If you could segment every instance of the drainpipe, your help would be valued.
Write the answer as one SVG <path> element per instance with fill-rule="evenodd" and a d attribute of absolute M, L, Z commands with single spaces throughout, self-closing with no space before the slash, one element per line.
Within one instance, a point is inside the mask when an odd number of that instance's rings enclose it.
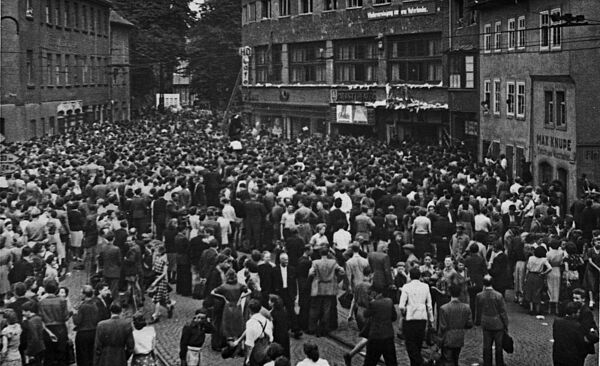
<path fill-rule="evenodd" d="M 533 80 L 530 75 L 530 83 L 531 87 L 530 94 L 530 102 L 529 125 L 529 145 L 531 169 L 534 184 L 536 184 L 538 179 L 537 178 L 537 168 L 534 163 L 534 127 L 533 114 L 534 106 L 533 108 L 534 94 Z"/>

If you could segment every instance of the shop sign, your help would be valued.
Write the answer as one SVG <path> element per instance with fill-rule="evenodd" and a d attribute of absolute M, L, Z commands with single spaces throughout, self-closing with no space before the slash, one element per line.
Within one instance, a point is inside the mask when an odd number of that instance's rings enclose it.
<path fill-rule="evenodd" d="M 402 4 L 400 11 L 400 15 L 404 17 L 409 16 L 413 16 L 433 14 L 436 12 L 436 6 L 434 2 L 425 2 L 427 3 L 413 4 Z"/>
<path fill-rule="evenodd" d="M 388 18 L 396 17 L 400 16 L 400 10 L 401 9 L 398 8 L 394 9 L 389 9 L 377 11 L 371 11 L 367 13 L 367 16 L 368 20 L 376 20 Z"/>
<path fill-rule="evenodd" d="M 465 128 L 465 134 L 467 135 L 478 136 L 478 134 L 479 126 L 478 121 L 466 121 L 464 122 Z"/>
<path fill-rule="evenodd" d="M 245 92 L 243 92 L 242 95 L 243 100 L 247 102 L 255 102 L 260 100 L 259 95 L 251 92 L 249 91 Z"/>
<path fill-rule="evenodd" d="M 250 59 L 248 55 L 243 55 L 242 58 L 242 75 L 241 79 L 243 87 L 244 86 L 248 86 L 249 84 L 249 72 Z"/>
<path fill-rule="evenodd" d="M 599 163 L 600 161 L 600 147 L 596 148 L 584 148 L 583 151 L 580 150 L 581 155 L 585 163 Z"/>
<path fill-rule="evenodd" d="M 331 89 L 330 94 L 330 103 L 334 104 L 339 103 L 359 103 L 374 102 L 378 99 L 375 91 L 371 91 L 365 90 L 361 91 L 357 90 L 343 90 Z"/>
<path fill-rule="evenodd" d="M 537 134 L 535 137 L 535 144 L 537 148 L 537 153 L 548 156 L 552 156 L 563 160 L 572 161 L 573 159 L 574 146 L 572 146 L 572 142 L 570 139 L 542 134 Z"/>
<path fill-rule="evenodd" d="M 347 104 L 341 105 L 336 105 L 336 122 L 344 124 L 362 124 L 364 125 L 369 124 L 367 107 L 366 106 Z"/>

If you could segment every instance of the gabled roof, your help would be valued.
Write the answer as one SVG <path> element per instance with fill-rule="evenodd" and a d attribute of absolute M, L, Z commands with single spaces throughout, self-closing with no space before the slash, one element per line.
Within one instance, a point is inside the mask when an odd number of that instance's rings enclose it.
<path fill-rule="evenodd" d="M 135 27 L 135 25 L 129 21 L 127 20 L 115 11 L 111 10 L 109 19 L 111 24 L 112 23 L 117 23 L 126 26 L 131 27 Z"/>

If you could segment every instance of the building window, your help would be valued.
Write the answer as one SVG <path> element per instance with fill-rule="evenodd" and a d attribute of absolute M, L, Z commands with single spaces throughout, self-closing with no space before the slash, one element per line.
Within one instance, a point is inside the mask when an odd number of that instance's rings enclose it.
<path fill-rule="evenodd" d="M 515 103 L 516 105 L 515 94 L 516 90 L 515 89 L 515 83 L 513 82 L 507 82 L 506 85 L 507 86 L 506 93 L 507 97 L 506 102 L 506 110 L 507 116 L 514 116 L 515 112 Z"/>
<path fill-rule="evenodd" d="M 279 10 L 280 16 L 289 16 L 290 14 L 290 0 L 279 0 Z"/>
<path fill-rule="evenodd" d="M 490 24 L 486 24 L 485 26 L 484 24 L 484 33 L 483 38 L 484 52 L 487 53 L 491 52 L 491 47 L 492 49 L 491 42 L 491 26 Z"/>
<path fill-rule="evenodd" d="M 335 44 L 334 49 L 334 60 L 335 82 L 373 82 L 377 81 L 378 59 L 378 49 L 375 41 L 365 40 L 354 40 L 350 42 L 341 41 Z"/>
<path fill-rule="evenodd" d="M 55 10 L 54 17 L 55 25 L 60 26 L 61 24 L 61 15 L 60 2 L 59 0 L 55 0 Z"/>
<path fill-rule="evenodd" d="M 266 19 L 271 18 L 272 10 L 272 0 L 262 0 L 261 3 L 261 15 L 263 19 Z"/>
<path fill-rule="evenodd" d="M 514 18 L 512 18 L 508 20 L 508 50 L 511 51 L 515 49 L 516 45 L 516 22 Z"/>
<path fill-rule="evenodd" d="M 52 62 L 53 58 L 52 54 L 48 53 L 46 53 L 46 79 L 45 81 L 47 86 L 53 85 L 54 78 L 53 73 L 53 66 Z"/>
<path fill-rule="evenodd" d="M 500 52 L 502 47 L 501 41 L 502 37 L 501 22 L 499 21 L 495 23 L 494 32 L 494 51 L 496 52 Z"/>
<path fill-rule="evenodd" d="M 380 5 L 387 4 L 391 3 L 391 0 L 374 0 L 373 3 L 375 5 Z"/>
<path fill-rule="evenodd" d="M 348 8 L 355 8 L 362 7 L 363 5 L 363 0 L 348 0 L 347 7 Z"/>
<path fill-rule="evenodd" d="M 391 80 L 403 82 L 438 82 L 442 80 L 442 56 L 439 36 L 423 36 L 420 38 L 402 38 L 392 39 L 388 48 L 389 70 Z"/>
<path fill-rule="evenodd" d="M 551 49 L 561 49 L 561 20 L 560 22 L 561 10 L 559 9 L 555 9 L 551 11 L 552 15 L 550 19 L 551 23 L 550 33 Z M 555 21 L 551 18 L 559 19 Z"/>
<path fill-rule="evenodd" d="M 519 49 L 524 49 L 526 45 L 526 27 L 525 16 L 521 16 L 518 18 L 517 29 L 517 44 Z"/>
<path fill-rule="evenodd" d="M 82 29 L 87 32 L 88 30 L 88 17 L 87 8 L 86 6 L 82 6 Z"/>
<path fill-rule="evenodd" d="M 540 50 L 548 50 L 550 42 L 550 28 L 549 30 L 550 19 L 548 11 L 540 12 Z"/>
<path fill-rule="evenodd" d="M 71 85 L 72 80 L 71 77 L 71 59 L 70 55 L 65 55 L 64 73 L 65 77 L 65 85 Z"/>
<path fill-rule="evenodd" d="M 474 88 L 474 56 L 467 56 L 457 55 L 459 56 L 449 57 L 450 69 L 450 75 L 449 79 L 450 83 L 450 88 Z"/>
<path fill-rule="evenodd" d="M 27 50 L 26 53 L 26 62 L 27 82 L 29 84 L 33 84 L 34 82 L 34 74 L 33 55 L 33 51 L 31 50 Z"/>
<path fill-rule="evenodd" d="M 323 0 L 324 2 L 324 9 L 325 11 L 336 10 L 338 7 L 338 0 Z"/>
<path fill-rule="evenodd" d="M 544 111 L 545 109 L 544 118 L 544 124 L 550 126 L 554 125 L 554 95 L 553 91 L 549 90 L 545 90 L 547 91 L 544 91 Z"/>
<path fill-rule="evenodd" d="M 279 45 L 274 45 L 270 46 L 261 46 L 255 48 L 255 60 L 256 82 L 258 83 L 273 82 L 281 82 L 282 62 L 281 51 L 283 46 Z"/>
<path fill-rule="evenodd" d="M 89 84 L 90 80 L 89 69 L 89 65 L 87 56 L 82 56 L 82 62 L 83 66 L 82 71 L 83 69 L 83 74 L 82 79 L 83 85 L 85 85 Z"/>
<path fill-rule="evenodd" d="M 71 25 L 71 18 L 70 11 L 71 11 L 69 2 L 65 2 L 64 5 L 64 26 L 66 27 L 70 27 Z"/>
<path fill-rule="evenodd" d="M 47 25 L 52 23 L 52 11 L 51 0 L 46 0 L 45 11 L 45 17 Z"/>
<path fill-rule="evenodd" d="M 500 80 L 494 80 L 493 87 L 494 85 L 494 94 L 493 107 L 493 111 L 494 115 L 500 115 L 501 88 L 501 85 Z"/>
<path fill-rule="evenodd" d="M 313 0 L 299 0 L 299 13 L 301 14 L 312 13 L 313 11 Z"/>
<path fill-rule="evenodd" d="M 290 81 L 295 83 L 314 82 L 325 82 L 326 80 L 325 59 L 321 56 L 325 48 L 325 42 L 313 42 L 315 43 L 294 44 L 290 45 Z"/>
<path fill-rule="evenodd" d="M 485 80 L 484 83 L 484 110 L 485 114 L 489 112 L 489 110 L 491 102 L 491 81 L 489 80 Z"/>
<path fill-rule="evenodd" d="M 256 3 L 254 2 L 248 4 L 248 14 L 247 18 L 249 22 L 257 21 L 256 20 Z"/>
<path fill-rule="evenodd" d="M 248 21 L 247 14 L 248 8 L 247 10 L 247 5 L 243 5 L 242 8 L 242 24 L 246 24 Z"/>
<path fill-rule="evenodd" d="M 5 136 L 6 134 L 6 123 L 4 118 L 0 118 L 0 135 Z"/>
<path fill-rule="evenodd" d="M 57 54 L 55 56 L 54 70 L 55 84 L 56 85 L 58 86 L 61 85 L 61 74 L 62 64 L 61 55 Z"/>
<path fill-rule="evenodd" d="M 92 32 L 96 32 L 96 9 L 91 7 L 90 8 L 90 31 Z"/>
<path fill-rule="evenodd" d="M 74 28 L 76 28 L 78 29 L 80 25 L 80 21 L 79 17 L 80 17 L 79 9 L 79 5 L 76 1 L 74 4 L 73 2 L 73 12 Z"/>
<path fill-rule="evenodd" d="M 566 115 L 566 108 L 565 91 L 556 91 L 556 128 L 566 128 L 566 122 L 567 124 Z"/>
<path fill-rule="evenodd" d="M 525 107 L 526 109 L 525 102 L 526 102 L 525 95 L 525 83 L 523 82 L 518 82 L 516 83 L 517 87 L 517 106 L 516 110 L 517 118 L 524 118 L 525 116 Z"/>

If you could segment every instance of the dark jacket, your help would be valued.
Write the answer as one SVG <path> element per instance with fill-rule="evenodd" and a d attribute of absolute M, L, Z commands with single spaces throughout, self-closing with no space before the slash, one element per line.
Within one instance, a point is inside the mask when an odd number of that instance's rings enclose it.
<path fill-rule="evenodd" d="M 13 263 L 14 265 L 9 274 L 9 279 L 10 283 L 24 282 L 27 277 L 34 275 L 34 269 L 33 264 L 29 262 L 23 258 L 22 258 Z"/>
<path fill-rule="evenodd" d="M 133 219 L 140 219 L 145 217 L 148 205 L 147 201 L 143 198 L 138 196 L 131 198 L 130 211 Z"/>
<path fill-rule="evenodd" d="M 283 347 L 284 351 L 284 356 L 289 357 L 290 355 L 290 338 L 289 334 L 290 328 L 289 319 L 285 309 L 281 308 L 282 309 L 273 309 L 270 313 L 272 318 L 273 324 L 273 341 L 279 344 Z"/>
<path fill-rule="evenodd" d="M 22 323 L 22 305 L 27 302 L 30 301 L 28 297 L 22 296 L 24 297 L 17 297 L 14 302 L 11 303 L 6 306 L 8 308 L 14 310 L 17 316 L 19 324 L 20 323 Z"/>
<path fill-rule="evenodd" d="M 470 329 L 473 325 L 471 311 L 469 305 L 463 303 L 455 299 L 453 299 L 448 303 L 440 307 L 439 316 L 439 331 L 443 347 L 459 348 L 464 346 L 465 329 Z"/>
<path fill-rule="evenodd" d="M 218 254 L 216 248 L 211 247 L 205 250 L 204 250 L 201 256 L 200 260 L 198 264 L 199 270 L 199 278 L 208 278 L 209 274 L 215 266 Z"/>
<path fill-rule="evenodd" d="M 162 225 L 166 225 L 167 219 L 167 200 L 165 200 L 163 196 L 153 201 L 152 208 L 152 218 L 153 222 Z"/>
<path fill-rule="evenodd" d="M 25 351 L 25 355 L 33 357 L 39 354 L 45 350 L 44 335 L 44 325 L 42 319 L 39 315 L 35 315 L 31 318 L 23 321 L 23 332 L 25 336 L 25 342 L 26 346 Z"/>
<path fill-rule="evenodd" d="M 556 318 L 553 325 L 553 341 L 552 357 L 555 364 L 576 366 L 580 366 L 584 365 L 585 358 L 588 352 L 588 346 L 585 340 L 585 332 L 581 325 L 576 319 L 568 318 Z"/>
<path fill-rule="evenodd" d="M 373 287 L 383 290 L 386 290 L 389 286 L 393 284 L 393 281 L 389 256 L 385 253 L 381 252 L 370 252 L 367 258 L 371 269 L 373 274 Z"/>
<path fill-rule="evenodd" d="M 255 200 L 251 200 L 244 203 L 244 208 L 246 215 L 246 221 L 253 223 L 261 223 L 266 216 L 267 212 L 265 206 L 261 203 Z"/>
<path fill-rule="evenodd" d="M 75 326 L 76 331 L 82 331 L 95 330 L 100 319 L 99 310 L 95 300 L 92 298 L 83 301 L 80 306 L 77 312 L 73 317 L 73 322 Z"/>
<path fill-rule="evenodd" d="M 504 299 L 500 293 L 490 288 L 484 288 L 484 290 L 477 295 L 476 308 L 476 325 L 481 325 L 483 330 L 502 330 L 508 328 L 508 319 L 506 311 Z"/>
<path fill-rule="evenodd" d="M 294 298 L 296 294 L 297 289 L 296 282 L 296 269 L 293 267 L 288 265 L 287 272 L 287 287 L 290 295 Z M 283 289 L 283 280 L 280 266 L 275 266 L 273 276 L 272 292 L 277 294 L 279 292 Z"/>
<path fill-rule="evenodd" d="M 289 257 L 289 262 L 290 266 L 296 267 L 298 263 L 299 258 L 303 255 L 305 242 L 297 235 L 293 235 L 286 239 L 285 246 L 286 251 Z"/>
<path fill-rule="evenodd" d="M 69 317 L 69 313 L 67 308 L 67 304 L 66 300 L 50 293 L 49 295 L 39 301 L 39 314 L 43 321 L 46 326 L 55 325 L 64 325 Z"/>
<path fill-rule="evenodd" d="M 487 273 L 487 268 L 485 260 L 481 256 L 477 254 L 469 254 L 464 261 L 465 266 L 472 285 L 476 288 L 481 289 L 483 288 L 483 278 Z"/>
<path fill-rule="evenodd" d="M 494 259 L 491 267 L 489 272 L 492 277 L 492 285 L 494 289 L 501 292 L 505 290 L 510 287 L 511 283 L 511 277 L 508 271 L 508 256 L 501 251 Z"/>
<path fill-rule="evenodd" d="M 260 283 L 261 291 L 268 294 L 273 293 L 273 281 L 275 272 L 275 268 L 269 263 L 263 263 L 258 266 L 258 274 L 260 279 Z"/>
<path fill-rule="evenodd" d="M 98 257 L 99 264 L 102 269 L 102 273 L 105 278 L 120 278 L 121 274 L 121 266 L 123 258 L 122 259 L 121 251 L 119 248 L 111 244 L 112 245 L 106 245 L 99 254 Z"/>
<path fill-rule="evenodd" d="M 106 303 L 102 301 L 99 297 L 94 297 L 93 299 L 93 303 L 94 303 L 98 311 L 98 321 L 110 319 L 110 313 L 109 306 L 110 308 L 110 303 Z"/>
<path fill-rule="evenodd" d="M 97 327 L 95 343 L 94 362 L 94 366 L 126 366 L 128 358 L 131 356 L 134 346 L 134 342 L 131 323 L 129 320 L 112 317 L 110 319 L 101 321 Z"/>
<path fill-rule="evenodd" d="M 364 313 L 365 318 L 369 318 L 370 324 L 368 338 L 370 340 L 379 340 L 393 338 L 394 336 L 393 322 L 397 320 L 397 314 L 391 299 L 387 297 L 379 296 L 379 297 L 371 301 L 368 308 Z"/>

